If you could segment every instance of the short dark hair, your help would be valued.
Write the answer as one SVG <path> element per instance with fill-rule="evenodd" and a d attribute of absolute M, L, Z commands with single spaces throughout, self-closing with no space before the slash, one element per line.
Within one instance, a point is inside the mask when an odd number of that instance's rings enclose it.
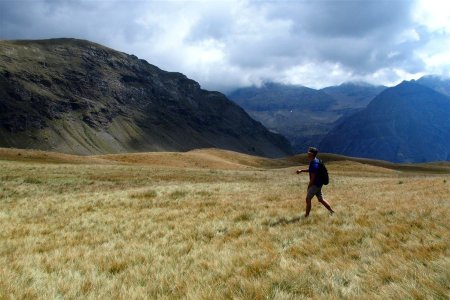
<path fill-rule="evenodd" d="M 317 148 L 313 147 L 309 147 L 308 152 L 309 153 L 315 154 L 314 155 L 315 157 L 318 153 L 318 152 Z"/>

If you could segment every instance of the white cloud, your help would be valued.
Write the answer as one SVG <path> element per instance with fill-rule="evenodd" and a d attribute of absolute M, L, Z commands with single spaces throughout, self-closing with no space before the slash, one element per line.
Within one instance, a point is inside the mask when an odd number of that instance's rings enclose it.
<path fill-rule="evenodd" d="M 293 84 L 302 85 L 313 88 L 319 88 L 332 85 L 339 84 L 346 81 L 353 80 L 353 77 L 351 72 L 345 69 L 337 63 L 323 62 L 312 62 L 292 67 L 283 71 L 280 75 L 280 82 L 287 84 Z"/>
<path fill-rule="evenodd" d="M 426 27 L 429 31 L 450 34 L 450 2 L 447 0 L 421 0 L 417 2 L 417 6 L 414 12 L 414 17 L 417 23 L 422 25 Z"/>
<path fill-rule="evenodd" d="M 450 46 L 450 2 L 445 0 L 422 0 L 417 3 L 417 7 L 415 11 L 414 17 L 417 24 L 422 27 L 423 34 L 426 39 L 426 43 L 420 48 L 416 50 L 416 55 L 424 62 L 426 73 L 446 76 L 450 76 L 450 56 L 449 52 Z"/>
<path fill-rule="evenodd" d="M 0 38 L 13 39 L 34 39 L 60 37 L 71 37 L 88 39 L 128 53 L 132 53 L 165 70 L 181 72 L 200 83 L 204 88 L 225 90 L 229 88 L 270 81 L 301 84 L 317 88 L 350 80 L 366 80 L 374 83 L 393 84 L 405 79 L 432 73 L 449 76 L 450 62 L 448 51 L 450 44 L 450 3 L 446 0 L 383 1 L 367 0 L 337 1 L 333 0 L 315 1 L 266 1 L 246 0 L 214 1 L 75 0 L 0 0 Z"/>

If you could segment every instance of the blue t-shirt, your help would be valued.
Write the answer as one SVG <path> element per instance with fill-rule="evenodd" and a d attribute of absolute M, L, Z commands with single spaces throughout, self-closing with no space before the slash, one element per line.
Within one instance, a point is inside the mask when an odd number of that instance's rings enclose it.
<path fill-rule="evenodd" d="M 315 180 L 312 184 L 318 187 L 321 187 L 323 184 L 321 180 L 317 174 L 318 174 L 319 166 L 319 160 L 320 159 L 316 158 L 312 160 L 309 165 L 309 175 L 311 180 L 311 174 L 316 174 Z"/>

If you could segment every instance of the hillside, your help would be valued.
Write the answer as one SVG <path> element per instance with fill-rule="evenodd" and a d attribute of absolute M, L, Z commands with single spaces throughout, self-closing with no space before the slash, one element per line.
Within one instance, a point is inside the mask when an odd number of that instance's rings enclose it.
<path fill-rule="evenodd" d="M 378 96 L 362 111 L 350 117 L 334 129 L 325 137 L 320 146 L 321 151 L 336 153 L 351 156 L 371 158 L 397 162 L 416 162 L 445 161 L 450 160 L 450 98 L 416 82 L 404 82 L 395 87 L 387 89 Z"/>
<path fill-rule="evenodd" d="M 279 169 L 296 167 L 308 164 L 306 153 L 293 156 L 275 159 L 249 155 L 237 152 L 220 149 L 196 149 L 185 152 L 149 152 L 83 156 L 37 150 L 6 148 L 0 148 L 0 161 L 14 161 L 27 163 L 56 164 L 87 164 L 110 165 L 118 164 L 144 166 L 150 166 L 167 168 L 243 170 L 262 169 Z M 320 158 L 330 167 L 337 172 L 350 169 L 365 172 L 377 169 L 386 172 L 390 170 L 402 172 L 415 172 L 433 174 L 450 174 L 450 162 L 414 164 L 401 164 L 378 160 L 358 158 L 326 153 L 320 153 Z"/>
<path fill-rule="evenodd" d="M 150 151 L 186 151 L 191 149 L 215 147 L 270 157 L 281 157 L 292 153 L 290 144 L 284 137 L 270 132 L 222 94 L 201 89 L 198 83 L 179 73 L 166 72 L 132 55 L 125 54 L 88 41 L 69 39 L 55 39 L 35 41 L 0 41 L 0 146 L 8 147 L 42 149 L 74 154 L 97 154 Z"/>

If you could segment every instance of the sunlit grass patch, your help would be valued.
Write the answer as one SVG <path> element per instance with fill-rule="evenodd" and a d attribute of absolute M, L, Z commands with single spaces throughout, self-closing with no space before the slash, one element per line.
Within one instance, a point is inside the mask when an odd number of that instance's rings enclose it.
<path fill-rule="evenodd" d="M 144 199 L 152 199 L 157 197 L 158 195 L 158 193 L 154 190 L 146 190 L 146 191 L 131 193 L 130 196 L 131 198 Z"/>
<path fill-rule="evenodd" d="M 169 193 L 169 198 L 173 200 L 175 200 L 183 198 L 187 196 L 188 195 L 188 191 L 182 190 L 176 190 L 174 191 Z"/>

